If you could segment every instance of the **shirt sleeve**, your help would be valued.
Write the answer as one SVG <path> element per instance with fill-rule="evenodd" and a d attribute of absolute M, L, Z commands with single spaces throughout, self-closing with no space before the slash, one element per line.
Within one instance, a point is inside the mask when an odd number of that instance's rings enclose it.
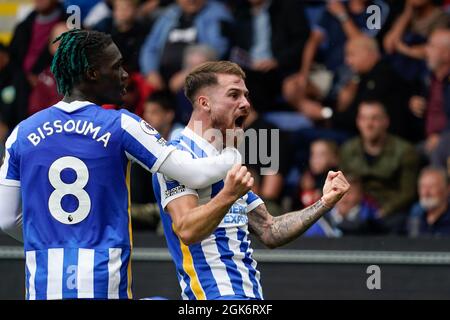
<path fill-rule="evenodd" d="M 250 190 L 247 194 L 247 200 L 246 198 L 247 208 L 247 212 L 250 212 L 260 205 L 264 203 L 262 199 L 254 193 L 251 191 Z"/>
<path fill-rule="evenodd" d="M 122 109 L 120 118 L 122 133 L 122 141 L 126 154 L 129 159 L 138 163 L 148 170 L 154 173 L 158 170 L 161 165 L 168 156 L 176 148 L 166 145 L 165 139 L 161 137 L 158 131 L 146 122 L 136 115 Z"/>
<path fill-rule="evenodd" d="M 13 131 L 7 140 L 5 146 L 5 155 L 3 163 L 0 169 L 0 184 L 8 186 L 13 186 L 17 187 L 20 186 L 20 162 L 18 137 L 19 125 Z"/>
<path fill-rule="evenodd" d="M 156 173 L 157 183 L 157 190 L 154 191 L 160 193 L 161 206 L 164 210 L 168 204 L 172 201 L 180 197 L 187 195 L 194 195 L 198 197 L 197 191 L 189 188 L 177 181 L 169 178 L 160 173 Z"/>

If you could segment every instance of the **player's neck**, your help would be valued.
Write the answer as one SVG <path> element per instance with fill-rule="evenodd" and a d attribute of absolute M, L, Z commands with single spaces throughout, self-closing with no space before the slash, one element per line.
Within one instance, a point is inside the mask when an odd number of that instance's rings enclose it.
<path fill-rule="evenodd" d="M 99 104 L 98 101 L 96 101 L 95 97 L 87 95 L 76 88 L 73 88 L 71 93 L 65 95 L 62 101 L 68 103 L 70 103 L 76 101 L 89 101 L 98 105 Z"/>
<path fill-rule="evenodd" d="M 217 148 L 219 146 L 216 146 L 217 142 L 215 136 L 215 132 L 207 130 L 213 129 L 212 123 L 208 115 L 203 115 L 195 114 L 195 110 L 187 126 L 190 129 L 196 134 L 201 137 L 205 140 L 213 145 Z"/>
<path fill-rule="evenodd" d="M 190 129 L 199 136 L 204 137 L 204 133 L 209 129 L 211 128 L 211 126 L 207 126 L 209 125 L 203 121 L 196 119 L 192 119 L 192 117 L 187 126 Z"/>

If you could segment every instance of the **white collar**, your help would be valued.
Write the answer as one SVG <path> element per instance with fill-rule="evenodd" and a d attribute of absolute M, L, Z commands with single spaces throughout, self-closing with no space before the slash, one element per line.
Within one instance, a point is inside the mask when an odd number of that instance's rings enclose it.
<path fill-rule="evenodd" d="M 220 154 L 220 152 L 216 147 L 199 135 L 189 128 L 185 127 L 182 132 L 181 134 L 192 140 L 209 156 L 215 156 Z"/>
<path fill-rule="evenodd" d="M 66 112 L 70 113 L 75 111 L 88 105 L 95 105 L 94 103 L 87 101 L 79 101 L 77 100 L 70 103 L 65 102 L 61 100 L 56 104 L 53 106 L 60 109 Z"/>

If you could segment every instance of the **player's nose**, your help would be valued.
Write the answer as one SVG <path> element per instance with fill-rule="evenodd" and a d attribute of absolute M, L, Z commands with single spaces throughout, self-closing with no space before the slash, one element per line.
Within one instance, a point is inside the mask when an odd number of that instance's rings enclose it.
<path fill-rule="evenodd" d="M 248 98 L 247 97 L 243 97 L 241 104 L 239 106 L 240 109 L 243 109 L 248 110 L 250 107 L 250 102 Z"/>
<path fill-rule="evenodd" d="M 129 79 L 129 75 L 123 68 L 121 76 L 121 80 L 123 83 L 127 83 Z"/>

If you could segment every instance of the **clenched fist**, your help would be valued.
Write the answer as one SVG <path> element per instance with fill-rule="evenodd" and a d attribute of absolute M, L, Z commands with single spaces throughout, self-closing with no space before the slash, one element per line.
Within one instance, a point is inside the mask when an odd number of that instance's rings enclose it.
<path fill-rule="evenodd" d="M 350 185 L 341 171 L 336 172 L 332 171 L 329 171 L 323 188 L 323 192 L 322 201 L 326 207 L 331 208 L 349 191 Z"/>
<path fill-rule="evenodd" d="M 239 164 L 235 164 L 232 168 L 227 174 L 224 184 L 223 191 L 237 199 L 244 195 L 250 190 L 254 183 L 254 179 L 248 171 L 246 167 Z"/>

